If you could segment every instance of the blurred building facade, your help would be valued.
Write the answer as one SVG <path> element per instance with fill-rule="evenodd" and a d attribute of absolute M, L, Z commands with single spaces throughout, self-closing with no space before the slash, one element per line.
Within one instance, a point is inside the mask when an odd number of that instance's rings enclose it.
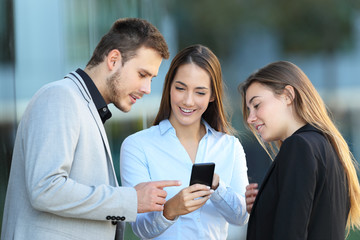
<path fill-rule="evenodd" d="M 116 171 L 119 179 L 119 152 L 121 143 L 126 136 L 149 126 L 157 111 L 161 97 L 163 81 L 172 58 L 181 47 L 178 42 L 182 37 L 177 29 L 182 24 L 176 16 L 176 8 L 167 6 L 177 1 L 125 0 L 40 0 L 36 1 L 24 0 L 1 0 L 0 7 L 0 136 L 0 221 L 1 221 L 8 177 L 10 169 L 12 152 L 17 126 L 28 102 L 37 90 L 46 83 L 61 79 L 69 72 L 79 67 L 84 68 L 101 36 L 106 33 L 115 20 L 122 17 L 138 17 L 147 19 L 160 29 L 169 45 L 171 55 L 169 60 L 163 61 L 158 76 L 152 82 L 152 93 L 136 104 L 130 112 L 125 114 L 110 106 L 114 117 L 105 125 L 112 151 Z M 227 85 L 227 94 L 232 112 L 232 123 L 238 131 L 247 156 L 250 182 L 261 182 L 266 171 L 271 162 L 248 131 L 244 129 L 240 109 L 240 99 L 236 89 L 238 84 L 256 69 L 276 60 L 290 60 L 303 69 L 327 103 L 336 123 L 347 140 L 356 158 L 360 158 L 360 13 L 353 16 L 354 47 L 349 51 L 336 51 L 331 59 L 322 54 L 305 55 L 284 53 L 281 49 L 281 44 L 277 36 L 277 32 L 265 27 L 251 26 L 232 31 L 243 31 L 240 35 L 233 34 L 237 38 L 231 54 L 225 56 L 218 54 L 215 46 L 209 46 L 218 56 L 222 64 L 224 77 Z M 245 235 L 245 228 L 231 227 L 228 239 L 242 239 Z M 137 239 L 128 227 L 126 239 Z M 201 39 L 195 43 L 203 43 Z"/>

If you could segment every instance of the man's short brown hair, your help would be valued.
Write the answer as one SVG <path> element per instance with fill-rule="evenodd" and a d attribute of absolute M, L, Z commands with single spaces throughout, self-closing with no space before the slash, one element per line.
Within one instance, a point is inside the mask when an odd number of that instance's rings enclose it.
<path fill-rule="evenodd" d="M 164 38 L 157 28 L 146 20 L 135 18 L 125 18 L 115 21 L 108 33 L 104 35 L 96 47 L 90 60 L 87 65 L 90 68 L 95 66 L 102 62 L 109 52 L 117 48 L 120 52 L 122 57 L 122 65 L 124 63 L 136 55 L 136 51 L 141 47 L 145 47 L 152 48 L 160 54 L 162 58 L 167 59 L 169 58 L 169 54 L 168 47 Z"/>

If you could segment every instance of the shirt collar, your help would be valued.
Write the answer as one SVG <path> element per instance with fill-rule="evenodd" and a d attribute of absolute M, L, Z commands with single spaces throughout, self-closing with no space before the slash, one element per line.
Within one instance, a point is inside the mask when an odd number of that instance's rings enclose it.
<path fill-rule="evenodd" d="M 175 130 L 169 120 L 170 119 L 164 119 L 159 123 L 159 127 L 161 135 L 165 134 L 165 133 L 171 129 L 175 132 Z M 202 119 L 202 123 L 203 123 L 205 127 L 206 133 L 207 134 L 211 133 L 212 134 L 216 134 L 216 130 L 211 127 L 204 119 Z"/>
<path fill-rule="evenodd" d="M 81 77 L 84 81 L 87 87 L 95 105 L 97 109 L 101 119 L 103 123 L 110 118 L 111 118 L 112 114 L 109 109 L 104 99 L 97 88 L 93 81 L 88 74 L 83 71 L 82 69 L 78 68 L 76 71 Z"/>
<path fill-rule="evenodd" d="M 204 119 L 202 119 L 202 123 L 204 124 L 206 131 L 206 133 L 210 133 L 209 132 L 212 134 L 216 134 L 218 132 L 210 126 Z"/>

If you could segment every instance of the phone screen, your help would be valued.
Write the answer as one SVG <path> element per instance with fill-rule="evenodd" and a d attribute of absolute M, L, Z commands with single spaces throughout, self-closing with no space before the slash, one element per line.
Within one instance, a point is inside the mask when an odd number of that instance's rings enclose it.
<path fill-rule="evenodd" d="M 214 173 L 215 163 L 211 163 L 201 163 L 193 164 L 192 169 L 192 171 L 190 181 L 190 185 L 196 184 L 197 183 L 206 185 L 211 187 Z"/>

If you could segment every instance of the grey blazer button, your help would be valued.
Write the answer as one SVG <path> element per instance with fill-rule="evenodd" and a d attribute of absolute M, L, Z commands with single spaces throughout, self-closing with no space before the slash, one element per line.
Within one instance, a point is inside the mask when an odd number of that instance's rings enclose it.
<path fill-rule="evenodd" d="M 111 220 L 111 216 L 106 216 L 106 220 Z"/>
<path fill-rule="evenodd" d="M 121 217 L 117 216 L 116 219 L 117 221 L 121 220 Z"/>
<path fill-rule="evenodd" d="M 123 216 L 119 219 L 122 221 L 125 221 L 126 218 Z"/>
<path fill-rule="evenodd" d="M 113 226 L 114 225 L 117 225 L 117 221 L 112 221 Z"/>
<path fill-rule="evenodd" d="M 115 222 L 116 218 L 115 216 L 111 216 L 111 220 L 114 220 Z"/>

